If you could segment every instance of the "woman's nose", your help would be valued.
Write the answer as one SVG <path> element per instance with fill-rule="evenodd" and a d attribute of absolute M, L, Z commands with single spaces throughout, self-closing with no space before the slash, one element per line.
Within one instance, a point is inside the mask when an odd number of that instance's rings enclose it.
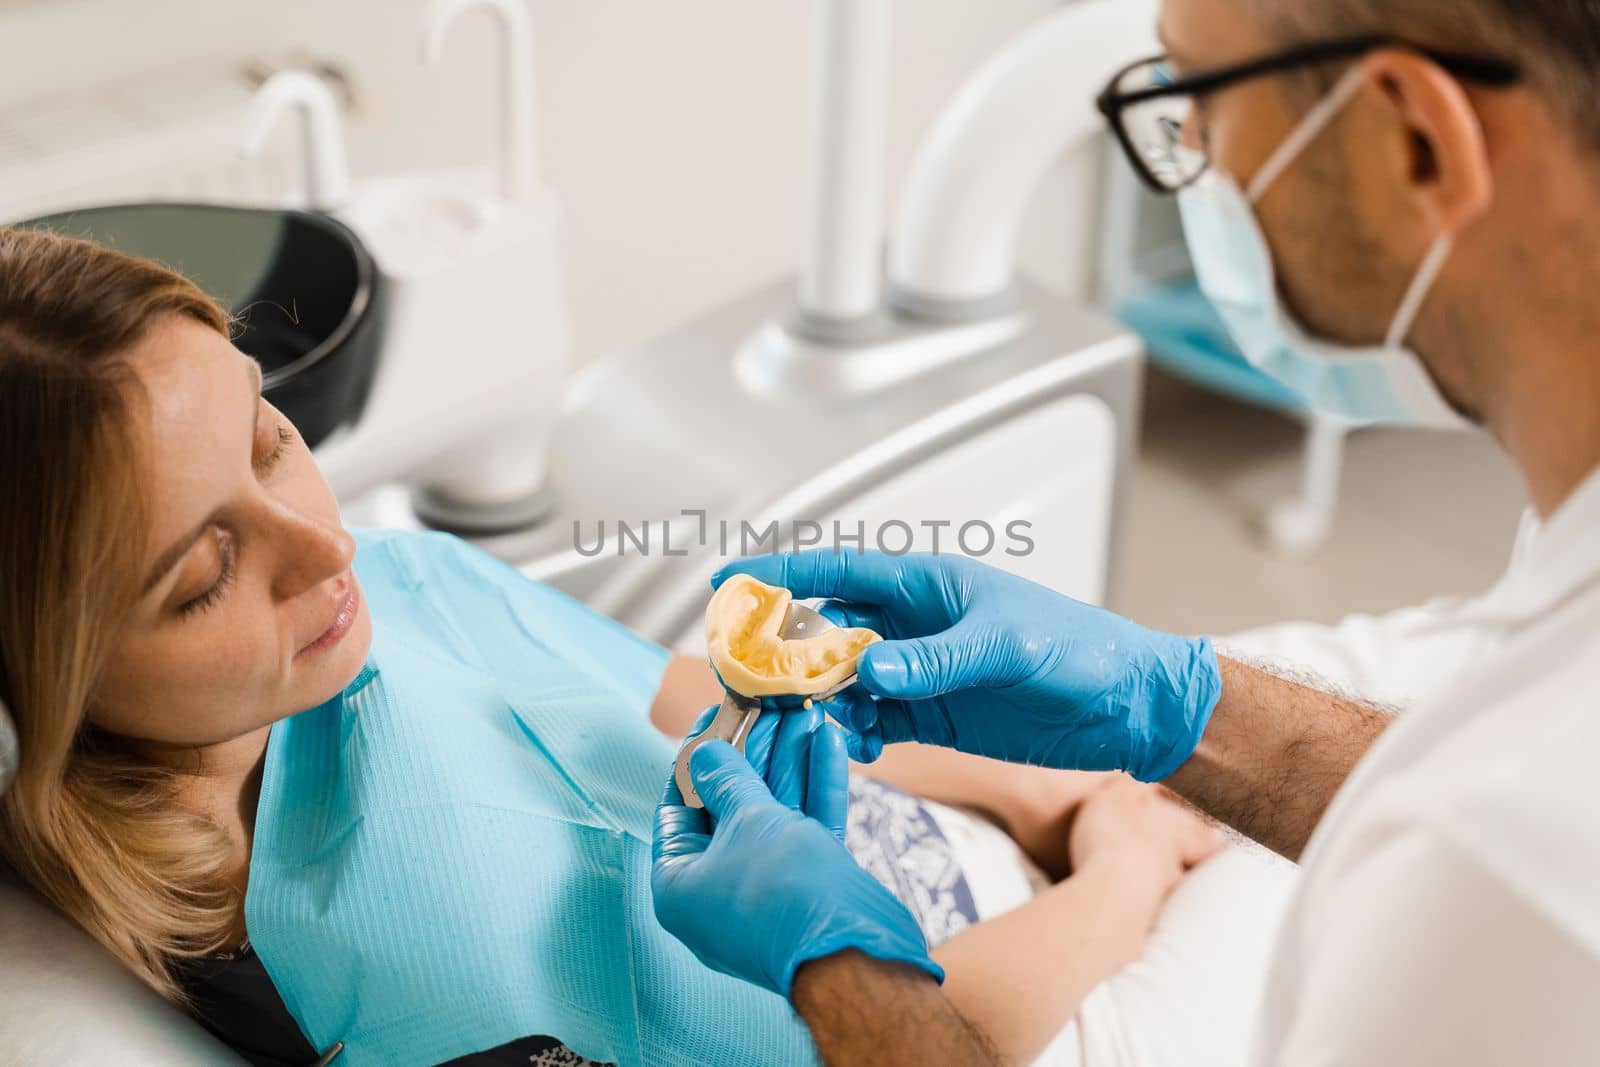
<path fill-rule="evenodd" d="M 274 584 L 276 594 L 282 599 L 289 599 L 341 573 L 351 566 L 355 553 L 355 539 L 341 524 L 283 509 L 283 525 Z"/>

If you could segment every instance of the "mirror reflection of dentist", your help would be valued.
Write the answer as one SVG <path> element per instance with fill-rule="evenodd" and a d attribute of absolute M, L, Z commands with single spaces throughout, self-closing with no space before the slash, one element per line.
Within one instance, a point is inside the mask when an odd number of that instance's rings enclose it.
<path fill-rule="evenodd" d="M 1600 1063 L 1600 809 L 1592 789 L 1600 754 L 1600 10 L 1559 0 L 1165 0 L 1160 29 L 1168 57 L 1122 73 L 1099 103 L 1145 181 L 1178 196 L 1199 280 L 1249 359 L 1332 413 L 1394 424 L 1476 423 L 1491 432 L 1521 471 L 1531 502 L 1508 575 L 1483 598 L 1327 627 L 1288 627 L 1313 667 L 1366 691 L 1403 695 L 1399 714 L 1217 654 L 1211 641 L 1163 634 L 960 557 L 809 554 L 733 564 L 800 597 L 837 597 L 849 618 L 886 636 L 860 659 L 860 683 L 834 708 L 859 759 L 906 740 L 1058 769 L 1119 770 L 1156 782 L 1304 867 L 1279 940 L 1255 1039 L 1256 1063 L 1298 1065 Z M 653 884 L 660 920 L 709 964 L 789 995 L 829 1063 L 988 1063 L 991 1054 L 941 995 L 938 971 L 911 916 L 858 868 L 823 822 L 779 804 L 733 750 L 714 743 L 699 750 L 692 767 L 715 822 L 668 799 L 659 811 Z"/>

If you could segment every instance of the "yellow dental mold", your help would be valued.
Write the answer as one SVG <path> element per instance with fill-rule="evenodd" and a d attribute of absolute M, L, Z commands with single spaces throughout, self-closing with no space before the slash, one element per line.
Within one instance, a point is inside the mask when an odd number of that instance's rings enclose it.
<path fill-rule="evenodd" d="M 780 634 L 792 596 L 786 589 L 769 586 L 750 576 L 740 574 L 729 577 L 713 595 L 706 612 L 707 645 L 710 660 L 727 688 L 749 698 L 784 695 L 811 696 L 834 688 L 855 672 L 859 654 L 869 645 L 882 639 L 878 633 L 866 628 L 835 628 L 804 639 L 784 640 Z"/>

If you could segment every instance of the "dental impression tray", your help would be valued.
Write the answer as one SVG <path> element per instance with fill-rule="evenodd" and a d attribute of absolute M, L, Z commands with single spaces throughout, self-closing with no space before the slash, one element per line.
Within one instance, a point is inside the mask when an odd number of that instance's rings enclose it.
<path fill-rule="evenodd" d="M 749 731 L 761 711 L 760 697 L 793 696 L 824 700 L 856 682 L 856 665 L 862 650 L 882 637 L 868 628 L 840 628 L 806 605 L 794 604 L 789 590 L 769 586 L 747 575 L 732 575 L 714 594 L 706 612 L 708 657 L 728 692 L 710 727 L 680 750 L 673 775 L 688 807 L 703 807 L 687 768 L 694 749 L 714 738 L 726 741 L 743 752 Z"/>
<path fill-rule="evenodd" d="M 839 628 L 802 606 L 808 619 L 791 619 L 792 599 L 789 590 L 770 586 L 742 573 L 728 578 L 716 592 L 706 610 L 707 655 L 726 688 L 745 697 L 788 696 L 817 697 L 855 673 L 857 658 L 867 646 L 882 638 L 867 628 Z"/>

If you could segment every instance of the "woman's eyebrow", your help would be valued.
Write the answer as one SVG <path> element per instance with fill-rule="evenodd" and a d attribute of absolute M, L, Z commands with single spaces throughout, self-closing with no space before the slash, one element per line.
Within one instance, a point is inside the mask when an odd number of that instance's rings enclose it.
<path fill-rule="evenodd" d="M 148 594 L 218 518 L 218 512 L 213 512 L 189 532 L 181 537 L 160 554 L 151 569 L 141 590 L 141 596 Z M 247 358 L 247 376 L 250 380 L 255 398 L 252 420 L 252 427 L 258 419 L 262 400 L 262 374 L 258 361 Z"/>
<path fill-rule="evenodd" d="M 157 559 L 145 581 L 140 595 L 147 595 L 188 551 L 213 523 L 218 516 L 214 513 L 209 515 L 192 530 L 166 549 Z"/>

